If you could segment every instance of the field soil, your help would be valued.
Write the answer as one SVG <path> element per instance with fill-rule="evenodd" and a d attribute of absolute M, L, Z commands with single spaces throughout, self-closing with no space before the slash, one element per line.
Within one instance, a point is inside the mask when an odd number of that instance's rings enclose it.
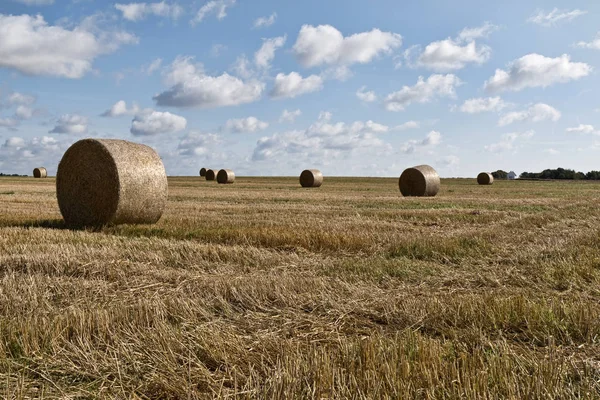
<path fill-rule="evenodd" d="M 0 397 L 11 399 L 42 398 L 186 399 L 236 398 L 294 399 L 600 399 L 600 184 L 587 182 L 496 181 L 492 186 L 478 186 L 475 180 L 446 179 L 436 198 L 402 198 L 396 179 L 326 178 L 321 188 L 302 189 L 296 178 L 237 178 L 234 185 L 220 185 L 193 177 L 169 178 L 169 203 L 163 218 L 155 225 L 122 225 L 93 230 L 66 230 L 56 202 L 54 179 L 0 178 Z"/>

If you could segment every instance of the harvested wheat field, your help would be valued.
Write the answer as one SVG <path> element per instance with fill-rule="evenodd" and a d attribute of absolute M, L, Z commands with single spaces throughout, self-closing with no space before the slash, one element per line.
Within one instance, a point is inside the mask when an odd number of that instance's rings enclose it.
<path fill-rule="evenodd" d="M 169 201 L 163 217 L 156 225 L 107 227 L 99 230 L 66 230 L 55 198 L 54 177 L 43 180 L 0 178 L 0 396 L 8 398 L 97 398 L 172 399 L 248 398 L 269 399 L 442 399 L 599 399 L 600 395 L 600 183 L 498 181 L 484 188 L 471 179 L 443 180 L 437 198 L 401 197 L 397 179 L 327 178 L 327 185 L 314 192 L 298 187 L 298 178 L 238 178 L 234 186 L 226 188 L 190 178 L 169 178 Z"/>

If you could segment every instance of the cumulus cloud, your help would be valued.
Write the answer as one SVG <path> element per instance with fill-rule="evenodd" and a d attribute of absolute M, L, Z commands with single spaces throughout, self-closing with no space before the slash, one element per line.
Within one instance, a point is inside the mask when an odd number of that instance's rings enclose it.
<path fill-rule="evenodd" d="M 218 135 L 211 133 L 191 132 L 181 138 L 177 150 L 179 155 L 186 156 L 205 156 L 211 154 L 213 149 L 223 142 Z"/>
<path fill-rule="evenodd" d="M 585 124 L 580 124 L 579 126 L 575 127 L 571 127 L 566 129 L 567 134 L 568 133 L 576 133 L 589 134 L 600 135 L 600 131 L 596 130 L 594 126 L 593 125 Z"/>
<path fill-rule="evenodd" d="M 232 132 L 240 133 L 244 132 L 253 133 L 266 129 L 269 125 L 267 122 L 261 121 L 255 117 L 251 116 L 246 118 L 238 119 L 231 119 L 227 121 L 224 128 Z"/>
<path fill-rule="evenodd" d="M 583 11 L 578 9 L 570 10 L 559 10 L 558 8 L 554 8 L 552 11 L 548 12 L 542 11 L 544 10 L 539 10 L 529 18 L 528 18 L 527 22 L 533 23 L 542 26 L 547 27 L 554 26 L 562 22 L 569 22 L 580 16 L 587 14 L 587 11 Z"/>
<path fill-rule="evenodd" d="M 139 21 L 145 19 L 148 15 L 152 15 L 161 17 L 170 18 L 174 20 L 178 19 L 183 13 L 183 8 L 176 4 L 169 4 L 164 1 L 154 3 L 133 3 L 123 4 L 119 3 L 115 4 L 115 8 L 120 11 L 121 11 L 123 18 L 132 21 Z"/>
<path fill-rule="evenodd" d="M 589 42 L 582 41 L 578 42 L 575 46 L 581 48 L 586 48 L 591 49 L 600 50 L 600 31 L 593 40 Z"/>
<path fill-rule="evenodd" d="M 447 97 L 454 98 L 456 95 L 456 87 L 462 84 L 459 78 L 452 74 L 443 75 L 433 74 L 426 81 L 421 75 L 414 86 L 405 86 L 399 91 L 391 93 L 385 98 L 384 103 L 387 110 L 392 111 L 402 111 L 407 106 L 413 103 L 426 103 L 438 98 Z"/>
<path fill-rule="evenodd" d="M 440 144 L 442 140 L 442 136 L 440 132 L 436 131 L 430 131 L 423 140 L 410 140 L 403 144 L 400 148 L 400 152 L 407 154 L 411 154 L 419 150 L 434 147 Z"/>
<path fill-rule="evenodd" d="M 532 130 L 521 133 L 510 133 L 502 135 L 501 139 L 499 142 L 484 146 L 485 150 L 492 152 L 499 152 L 512 151 L 517 149 L 519 143 L 534 136 L 535 131 Z"/>
<path fill-rule="evenodd" d="M 459 109 L 462 112 L 471 114 L 485 112 L 497 112 L 502 110 L 508 106 L 500 97 L 489 97 L 487 98 L 474 98 L 466 100 Z"/>
<path fill-rule="evenodd" d="M 234 6 L 237 0 L 211 0 L 206 3 L 200 8 L 195 17 L 190 23 L 195 24 L 202 22 L 207 15 L 214 14 L 219 21 L 223 19 L 227 16 L 227 9 Z"/>
<path fill-rule="evenodd" d="M 9 95 L 8 99 L 8 103 L 12 105 L 31 105 L 35 103 L 36 101 L 36 97 L 31 95 L 28 95 L 17 92 L 14 92 Z"/>
<path fill-rule="evenodd" d="M 180 132 L 185 129 L 187 125 L 187 121 L 184 117 L 167 112 L 162 112 L 151 110 L 148 111 L 135 116 L 132 122 L 130 132 L 136 136 L 150 136 L 160 134 Z"/>
<path fill-rule="evenodd" d="M 275 51 L 284 45 L 286 41 L 287 36 L 285 34 L 284 36 L 267 39 L 263 40 L 263 43 L 260 49 L 255 53 L 254 57 L 255 65 L 260 68 L 266 69 L 270 68 L 272 62 L 275 56 Z"/>
<path fill-rule="evenodd" d="M 106 117 L 117 117 L 125 115 L 134 115 L 136 114 L 141 110 L 137 104 L 133 103 L 132 107 L 128 109 L 126 102 L 122 100 L 119 100 L 108 110 L 101 114 L 101 116 Z"/>
<path fill-rule="evenodd" d="M 47 136 L 29 138 L 15 137 L 7 138 L 4 143 L 0 145 L 0 169 L 4 169 L 4 172 L 21 173 L 31 173 L 31 166 L 33 163 L 47 165 L 57 165 L 61 157 L 68 146 L 72 144 L 72 138 L 65 135 L 61 141 L 53 137 Z"/>
<path fill-rule="evenodd" d="M 34 114 L 34 110 L 28 106 L 20 105 L 16 108 L 14 117 L 20 120 L 27 120 L 32 118 Z"/>
<path fill-rule="evenodd" d="M 331 25 L 320 25 L 316 27 L 311 25 L 303 25 L 293 48 L 294 53 L 299 63 L 306 67 L 311 67 L 328 64 L 350 65 L 356 63 L 368 63 L 378 56 L 391 53 L 395 49 L 401 46 L 403 40 L 399 34 L 388 32 L 383 32 L 377 29 L 344 37 L 342 33 Z"/>
<path fill-rule="evenodd" d="M 417 121 L 412 121 L 412 120 L 404 123 L 395 127 L 394 130 L 401 131 L 411 129 L 416 129 L 420 127 L 420 123 Z"/>
<path fill-rule="evenodd" d="M 356 95 L 361 101 L 366 102 L 374 102 L 378 99 L 374 91 L 366 91 L 366 86 L 362 86 L 356 93 Z"/>
<path fill-rule="evenodd" d="M 245 82 L 238 78 L 225 73 L 216 77 L 205 74 L 201 64 L 193 64 L 193 57 L 177 57 L 166 74 L 165 81 L 171 88 L 153 97 L 157 105 L 161 106 L 206 108 L 237 105 L 254 102 L 260 98 L 264 89 L 264 83 L 253 80 Z"/>
<path fill-rule="evenodd" d="M 277 15 L 275 12 L 268 17 L 260 17 L 255 20 L 253 25 L 255 29 L 256 28 L 268 27 L 272 25 L 273 25 L 277 17 Z"/>
<path fill-rule="evenodd" d="M 297 109 L 293 111 L 289 111 L 286 109 L 284 109 L 279 119 L 279 122 L 288 122 L 292 123 L 296 121 L 294 120 L 301 115 L 302 115 L 301 109 Z"/>
<path fill-rule="evenodd" d="M 483 85 L 488 92 L 519 91 L 526 88 L 541 87 L 547 87 L 557 83 L 565 83 L 570 81 L 577 80 L 590 74 L 592 70 L 591 66 L 585 63 L 575 62 L 570 62 L 570 56 L 565 54 L 559 57 L 553 58 L 546 57 L 538 54 L 533 53 L 522 57 L 512 62 L 507 70 L 497 69 L 494 75 Z"/>
<path fill-rule="evenodd" d="M 373 149 L 380 152 L 390 152 L 392 147 L 376 136 L 387 131 L 389 127 L 370 121 L 358 121 L 348 124 L 342 122 L 331 123 L 332 113 L 320 113 L 319 119 L 305 130 L 298 130 L 275 134 L 269 137 L 264 137 L 258 140 L 252 156 L 252 161 L 277 160 L 288 159 L 291 153 L 297 159 L 306 159 L 312 157 L 316 159 L 343 157 L 348 154 L 358 150 L 364 151 L 368 149 Z"/>
<path fill-rule="evenodd" d="M 511 112 L 503 115 L 498 122 L 498 126 L 505 126 L 517 122 L 527 121 L 532 122 L 550 121 L 557 122 L 561 117 L 561 113 L 556 109 L 544 103 L 538 103 L 528 108 L 527 110 Z"/>
<path fill-rule="evenodd" d="M 49 133 L 70 134 L 82 134 L 87 132 L 88 125 L 88 121 L 86 117 L 76 114 L 63 114 L 58 120 L 55 126 Z"/>
<path fill-rule="evenodd" d="M 0 127 L 7 128 L 12 128 L 16 127 L 19 123 L 18 119 L 10 117 L 5 117 L 7 118 L 0 118 Z"/>
<path fill-rule="evenodd" d="M 315 75 L 311 75 L 305 78 L 303 78 L 298 72 L 292 72 L 286 75 L 282 73 L 276 75 L 274 85 L 270 93 L 271 97 L 276 98 L 293 98 L 303 94 L 319 91 L 323 88 L 323 79 L 319 76 Z"/>
<path fill-rule="evenodd" d="M 483 38 L 487 38 L 490 34 L 499 29 L 499 27 L 489 22 L 486 22 L 481 26 L 473 28 L 464 28 L 459 34 L 457 40 L 460 41 L 469 42 L 476 39 Z"/>
<path fill-rule="evenodd" d="M 143 72 L 149 76 L 151 75 L 161 67 L 163 61 L 162 58 L 158 58 L 154 60 L 146 67 L 146 66 L 142 68 L 142 72 Z"/>
<path fill-rule="evenodd" d="M 89 18 L 71 30 L 57 25 L 49 25 L 41 15 L 34 16 L 26 15 L 0 15 L 0 67 L 13 69 L 28 75 L 48 75 L 74 79 L 81 78 L 92 69 L 93 62 L 99 55 L 111 53 L 118 49 L 121 45 L 137 43 L 138 39 L 134 35 L 121 31 L 111 31 L 103 30 L 98 27 L 94 18 Z"/>

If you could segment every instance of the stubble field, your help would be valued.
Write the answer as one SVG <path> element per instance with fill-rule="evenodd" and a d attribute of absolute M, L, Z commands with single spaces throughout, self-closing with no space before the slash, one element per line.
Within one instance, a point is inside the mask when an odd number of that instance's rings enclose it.
<path fill-rule="evenodd" d="M 238 178 L 234 185 L 222 185 L 191 178 L 169 178 L 169 205 L 158 225 L 106 227 L 99 231 L 65 230 L 55 198 L 54 179 L 0 178 L 0 398 L 90 398 L 193 399 L 216 398 L 307 399 L 385 398 L 396 399 L 524 399 L 600 398 L 600 183 L 500 181 L 489 187 L 479 186 L 472 180 L 444 180 L 437 198 L 401 198 L 396 179 L 328 178 L 320 189 L 301 189 L 296 178 Z"/>

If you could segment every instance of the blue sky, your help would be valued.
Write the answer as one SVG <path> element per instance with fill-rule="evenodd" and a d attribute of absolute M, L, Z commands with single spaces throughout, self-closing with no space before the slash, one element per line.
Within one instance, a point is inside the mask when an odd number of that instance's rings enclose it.
<path fill-rule="evenodd" d="M 4 0 L 0 5 L 0 172 L 30 174 L 34 166 L 44 165 L 53 175 L 63 153 L 73 142 L 86 137 L 113 137 L 145 143 L 158 150 L 170 175 L 196 175 L 199 167 L 232 168 L 239 175 L 296 175 L 305 168 L 320 168 L 325 175 L 398 176 L 407 167 L 425 163 L 434 166 L 443 177 L 476 176 L 478 172 L 497 170 L 534 171 L 561 166 L 586 171 L 600 168 L 600 102 L 597 98 L 600 60 L 600 3 L 589 1 L 505 1 L 500 4 L 470 0 L 456 1 L 278 1 L 221 0 L 203 1 L 105 2 L 85 0 Z"/>

